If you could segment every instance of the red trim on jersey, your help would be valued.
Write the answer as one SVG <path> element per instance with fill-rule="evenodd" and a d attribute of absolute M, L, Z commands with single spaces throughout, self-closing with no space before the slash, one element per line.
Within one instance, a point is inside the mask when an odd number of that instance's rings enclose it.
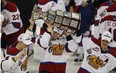
<path fill-rule="evenodd" d="M 18 42 L 16 40 L 16 42 L 12 44 L 12 45 L 8 47 L 6 52 L 8 53 L 6 54 L 12 55 L 16 55 L 21 51 L 19 50 L 16 48 L 15 48 Z"/>
<path fill-rule="evenodd" d="M 90 39 L 96 44 L 99 46 L 101 45 L 101 44 L 100 40 L 97 39 L 93 37 Z"/>
<path fill-rule="evenodd" d="M 12 43 L 16 41 L 18 37 L 21 33 L 24 33 L 24 28 L 23 27 L 19 29 L 20 30 L 16 32 L 11 34 L 7 35 L 4 33 L 2 33 L 2 35 L 3 39 L 9 43 Z"/>
<path fill-rule="evenodd" d="M 40 35 L 41 35 L 45 34 L 43 33 L 46 32 L 46 30 L 42 28 L 40 30 Z"/>
<path fill-rule="evenodd" d="M 115 58 L 116 56 L 116 48 L 110 48 L 109 53 L 113 55 Z"/>
<path fill-rule="evenodd" d="M 15 28 L 20 29 L 21 27 L 21 26 L 20 22 L 12 22 L 12 23 L 14 27 Z"/>
<path fill-rule="evenodd" d="M 47 62 L 48 63 L 44 62 L 46 63 L 40 63 L 39 72 L 44 72 L 57 73 L 65 73 L 66 65 L 66 63 L 59 63 Z"/>
<path fill-rule="evenodd" d="M 47 4 L 49 2 L 53 0 L 39 0 L 38 4 L 43 5 Z"/>
<path fill-rule="evenodd" d="M 109 20 L 113 21 L 114 20 L 114 16 L 113 15 L 110 15 L 106 16 L 103 18 L 102 19 L 100 22 L 105 22 L 103 21 Z"/>
<path fill-rule="evenodd" d="M 110 0 L 109 1 L 103 2 L 98 8 L 105 6 L 110 6 L 112 4 Z"/>
<path fill-rule="evenodd" d="M 13 3 L 11 2 L 7 2 L 9 3 L 5 6 L 5 10 L 6 9 L 11 12 L 16 12 L 17 10 L 17 6 Z"/>
<path fill-rule="evenodd" d="M 107 3 L 108 2 L 105 2 L 101 4 L 98 8 L 98 9 L 103 6 L 108 6 Z"/>
<path fill-rule="evenodd" d="M 66 52 L 73 52 L 68 48 L 68 44 L 67 42 L 65 46 Z"/>
<path fill-rule="evenodd" d="M 95 26 L 98 26 L 99 24 L 99 20 L 95 20 L 94 23 Z"/>
<path fill-rule="evenodd" d="M 80 67 L 80 68 L 77 73 L 91 73 L 86 70 Z"/>
<path fill-rule="evenodd" d="M 111 4 L 107 9 L 106 8 L 107 12 L 112 12 L 116 11 L 116 4 Z"/>
<path fill-rule="evenodd" d="M 38 38 L 37 44 L 44 49 L 47 49 L 47 47 L 40 46 L 42 45 L 40 43 L 41 35 L 39 40 Z"/>

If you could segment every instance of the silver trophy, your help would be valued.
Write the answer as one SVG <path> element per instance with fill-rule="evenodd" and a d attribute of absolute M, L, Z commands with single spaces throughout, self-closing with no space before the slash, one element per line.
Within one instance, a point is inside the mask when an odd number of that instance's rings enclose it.
<path fill-rule="evenodd" d="M 55 22 L 61 24 L 63 19 L 63 17 L 61 16 L 56 16 L 55 21 Z"/>
<path fill-rule="evenodd" d="M 80 20 L 80 13 L 76 13 L 72 12 L 72 18 L 75 19 Z"/>
<path fill-rule="evenodd" d="M 71 17 L 71 13 L 69 12 L 64 12 L 64 16 L 63 23 L 61 24 L 68 26 L 70 25 Z"/>
<path fill-rule="evenodd" d="M 67 26 L 71 25 L 70 24 L 71 19 L 69 18 L 65 18 L 64 17 L 63 22 L 62 24 Z"/>
<path fill-rule="evenodd" d="M 59 27 L 62 25 L 58 23 L 53 23 L 54 26 Z"/>
<path fill-rule="evenodd" d="M 77 28 L 78 26 L 78 22 L 80 21 L 72 19 L 70 25 L 72 27 Z"/>
<path fill-rule="evenodd" d="M 72 12 L 72 18 L 71 16 L 72 20 L 71 21 L 70 26 L 74 28 L 78 28 L 79 23 L 80 19 L 80 15 L 81 14 L 77 13 Z"/>
<path fill-rule="evenodd" d="M 34 19 L 38 19 L 39 17 L 38 9 L 39 11 L 39 9 L 37 5 L 35 4 L 33 8 L 31 17 Z"/>
<path fill-rule="evenodd" d="M 56 12 L 51 10 L 50 9 L 47 16 L 47 20 L 51 22 L 52 23 L 54 23 L 55 18 L 56 14 Z"/>
<path fill-rule="evenodd" d="M 57 10 L 56 14 L 57 12 L 57 15 L 64 16 L 64 12 L 60 10 Z"/>
<path fill-rule="evenodd" d="M 64 15 L 63 11 L 57 10 L 56 14 L 57 13 L 55 20 L 55 22 L 61 24 L 63 20 L 63 15 Z"/>
<path fill-rule="evenodd" d="M 70 18 L 71 18 L 72 14 L 71 12 L 64 12 L 64 16 Z"/>

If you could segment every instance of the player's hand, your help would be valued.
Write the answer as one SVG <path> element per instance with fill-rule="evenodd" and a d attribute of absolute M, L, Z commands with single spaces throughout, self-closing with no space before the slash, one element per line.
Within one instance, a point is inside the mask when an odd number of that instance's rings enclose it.
<path fill-rule="evenodd" d="M 24 71 L 28 70 L 27 69 L 28 63 L 28 58 L 26 58 L 21 66 L 21 70 Z"/>
<path fill-rule="evenodd" d="M 28 29 L 28 30 L 32 31 L 33 29 L 33 28 L 35 21 L 32 17 L 30 20 L 29 18 L 30 25 Z"/>
<path fill-rule="evenodd" d="M 51 33 L 52 36 L 53 33 L 53 28 L 51 24 L 52 23 L 47 22 L 48 28 L 47 26 L 47 31 Z"/>
<path fill-rule="evenodd" d="M 31 18 L 29 19 L 30 25 L 34 25 L 35 21 L 33 18 Z"/>

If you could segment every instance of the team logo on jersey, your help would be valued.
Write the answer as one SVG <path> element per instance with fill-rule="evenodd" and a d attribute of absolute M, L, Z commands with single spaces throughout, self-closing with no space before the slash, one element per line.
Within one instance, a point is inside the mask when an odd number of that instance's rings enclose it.
<path fill-rule="evenodd" d="M 99 48 L 98 47 L 94 47 L 94 48 L 87 49 L 87 53 L 90 54 L 92 54 L 92 50 L 98 52 L 99 50 Z"/>
<path fill-rule="evenodd" d="M 99 50 L 99 48 L 98 47 L 94 47 L 94 48 L 87 49 L 87 53 L 90 54 L 92 54 L 92 50 L 98 52 Z"/>
<path fill-rule="evenodd" d="M 102 11 L 104 12 L 101 12 L 100 16 L 103 17 L 104 15 L 105 17 L 106 11 Z"/>
<path fill-rule="evenodd" d="M 91 49 L 87 49 L 87 53 L 90 54 L 92 53 L 92 50 Z"/>
<path fill-rule="evenodd" d="M 59 45 L 56 44 L 54 45 L 49 48 L 49 52 L 51 53 L 51 51 L 53 55 L 62 55 L 62 54 L 64 50 L 64 45 L 59 44 Z"/>
<path fill-rule="evenodd" d="M 96 47 L 92 49 L 97 52 L 100 50 L 98 49 L 100 48 Z"/>
<path fill-rule="evenodd" d="M 98 57 L 94 55 L 88 55 L 86 60 L 87 60 L 89 65 L 95 69 L 97 69 L 105 66 L 108 61 L 108 58 L 104 59 L 106 60 L 104 62 L 98 55 Z"/>

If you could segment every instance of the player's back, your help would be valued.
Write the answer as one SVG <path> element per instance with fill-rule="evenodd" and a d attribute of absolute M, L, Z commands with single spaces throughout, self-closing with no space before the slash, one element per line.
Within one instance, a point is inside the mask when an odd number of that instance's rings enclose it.
<path fill-rule="evenodd" d="M 2 14 L 6 17 L 4 18 L 9 20 L 9 23 L 16 22 L 22 24 L 21 18 L 20 17 L 20 13 L 18 8 L 14 3 L 10 2 L 8 2 L 6 6 L 5 5 L 3 11 L 2 9 Z"/>
<path fill-rule="evenodd" d="M 105 31 L 110 31 L 111 32 L 113 41 L 110 43 L 110 46 L 115 47 L 116 47 L 115 43 L 116 45 L 116 19 L 115 21 L 116 17 L 112 15 L 107 15 L 109 16 L 105 16 L 101 21 L 99 25 L 99 34 L 101 34 Z M 111 43 L 112 43 L 113 44 L 111 44 Z"/>

